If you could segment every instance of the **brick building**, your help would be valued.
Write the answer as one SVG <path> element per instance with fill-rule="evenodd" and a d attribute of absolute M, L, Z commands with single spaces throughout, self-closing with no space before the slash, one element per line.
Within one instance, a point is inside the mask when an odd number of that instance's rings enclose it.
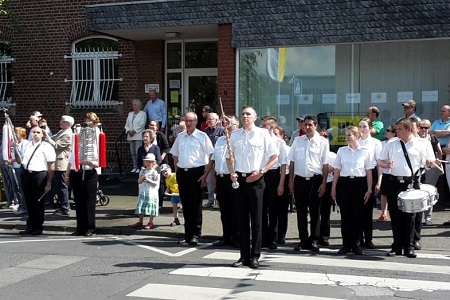
<path fill-rule="evenodd" d="M 296 129 L 295 117 L 301 114 L 320 114 L 326 117 L 321 125 L 328 128 L 341 116 L 348 118 L 364 115 L 368 106 L 377 105 L 382 112 L 380 117 L 387 124 L 402 116 L 400 103 L 411 97 L 418 103 L 417 113 L 432 120 L 437 119 L 439 107 L 448 101 L 448 86 L 450 82 L 450 4 L 445 0 L 363 1 L 321 0 L 314 1 L 274 0 L 238 0 L 122 1 L 118 0 L 88 1 L 47 0 L 29 1 L 10 0 L 9 8 L 15 15 L 14 20 L 0 17 L 0 41 L 6 42 L 3 58 L 11 59 L 2 65 L 0 105 L 9 107 L 15 123 L 22 125 L 33 110 L 40 110 L 48 119 L 51 128 L 56 128 L 59 116 L 68 112 L 79 121 L 86 111 L 96 111 L 109 138 L 116 138 L 121 132 L 133 98 L 147 100 L 146 85 L 158 86 L 160 98 L 167 100 L 169 122 L 175 122 L 174 117 L 191 109 L 199 113 L 203 104 L 212 104 L 216 109 L 219 96 L 227 113 L 238 113 L 239 107 L 247 103 L 255 106 L 262 115 L 275 114 L 289 133 Z M 287 48 L 286 61 L 281 79 L 270 78 L 269 49 Z"/>

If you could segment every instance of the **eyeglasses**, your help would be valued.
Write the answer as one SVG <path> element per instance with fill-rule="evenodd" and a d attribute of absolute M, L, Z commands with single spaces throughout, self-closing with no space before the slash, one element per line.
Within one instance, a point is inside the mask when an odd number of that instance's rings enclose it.
<path fill-rule="evenodd" d="M 402 108 L 407 109 L 412 108 L 409 106 L 405 106 Z"/>
<path fill-rule="evenodd" d="M 185 122 L 187 123 L 192 122 L 196 122 L 196 120 L 194 119 L 186 119 Z"/>
<path fill-rule="evenodd" d="M 449 111 L 447 110 L 442 110 L 439 112 L 443 112 L 444 113 Z"/>
<path fill-rule="evenodd" d="M 429 129 L 431 127 L 425 127 L 423 126 L 422 128 L 422 126 L 418 128 L 423 129 Z"/>

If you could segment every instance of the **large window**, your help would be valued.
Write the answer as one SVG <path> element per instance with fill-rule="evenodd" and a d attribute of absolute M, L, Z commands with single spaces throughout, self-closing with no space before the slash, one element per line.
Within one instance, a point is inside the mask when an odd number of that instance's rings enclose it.
<path fill-rule="evenodd" d="M 272 53 L 278 53 L 280 49 L 240 49 L 239 54 L 239 76 L 238 107 L 248 104 L 256 107 L 260 116 L 270 114 L 278 117 L 280 125 L 284 127 L 289 135 L 297 127 L 296 116 L 310 114 L 322 116 L 320 123 L 322 127 L 330 128 L 334 120 L 352 120 L 365 115 L 369 106 L 376 106 L 381 110 L 380 118 L 386 126 L 403 117 L 402 103 L 413 98 L 417 104 L 417 116 L 432 120 L 439 119 L 439 108 L 449 100 L 450 69 L 450 40 L 436 40 L 434 41 L 417 41 L 302 47 L 291 47 L 286 49 L 284 64 L 279 65 L 281 54 L 277 57 Z"/>
<path fill-rule="evenodd" d="M 122 103 L 118 101 L 118 84 L 122 79 L 118 77 L 118 66 L 117 59 L 121 56 L 118 52 L 118 44 L 116 40 L 108 38 L 99 37 L 80 40 L 74 43 L 71 55 L 65 58 L 72 58 L 72 80 L 65 80 L 72 83 L 72 87 L 70 101 L 71 108 L 113 108 Z"/>
<path fill-rule="evenodd" d="M 10 43 L 4 41 L 0 41 L 0 108 L 7 108 L 12 105 L 11 86 L 14 82 L 12 79 L 11 70 L 11 63 L 15 60 L 11 56 L 11 52 Z"/>

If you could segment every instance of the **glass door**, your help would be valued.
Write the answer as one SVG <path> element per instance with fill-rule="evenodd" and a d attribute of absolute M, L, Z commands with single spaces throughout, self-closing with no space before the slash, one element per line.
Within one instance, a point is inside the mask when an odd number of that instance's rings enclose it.
<path fill-rule="evenodd" d="M 216 110 L 218 98 L 217 69 L 213 70 L 200 70 L 198 69 L 190 72 L 185 72 L 185 78 L 184 82 L 185 84 L 183 102 L 184 113 L 191 111 L 196 112 L 199 119 L 198 126 L 203 121 L 201 112 L 204 105 L 210 105 L 213 111 Z"/>

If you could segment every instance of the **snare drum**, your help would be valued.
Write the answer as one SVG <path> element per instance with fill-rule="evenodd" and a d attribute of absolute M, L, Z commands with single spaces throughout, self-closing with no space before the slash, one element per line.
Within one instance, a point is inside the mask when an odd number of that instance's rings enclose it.
<path fill-rule="evenodd" d="M 420 212 L 428 210 L 431 206 L 431 199 L 429 191 L 422 190 L 412 189 L 401 192 L 398 196 L 398 206 L 400 210 L 406 213 L 413 213 Z"/>
<path fill-rule="evenodd" d="M 429 192 L 430 196 L 430 202 L 431 200 L 430 206 L 432 206 L 436 204 L 439 198 L 439 194 L 436 187 L 432 185 L 428 184 L 420 184 L 420 189 Z"/>

